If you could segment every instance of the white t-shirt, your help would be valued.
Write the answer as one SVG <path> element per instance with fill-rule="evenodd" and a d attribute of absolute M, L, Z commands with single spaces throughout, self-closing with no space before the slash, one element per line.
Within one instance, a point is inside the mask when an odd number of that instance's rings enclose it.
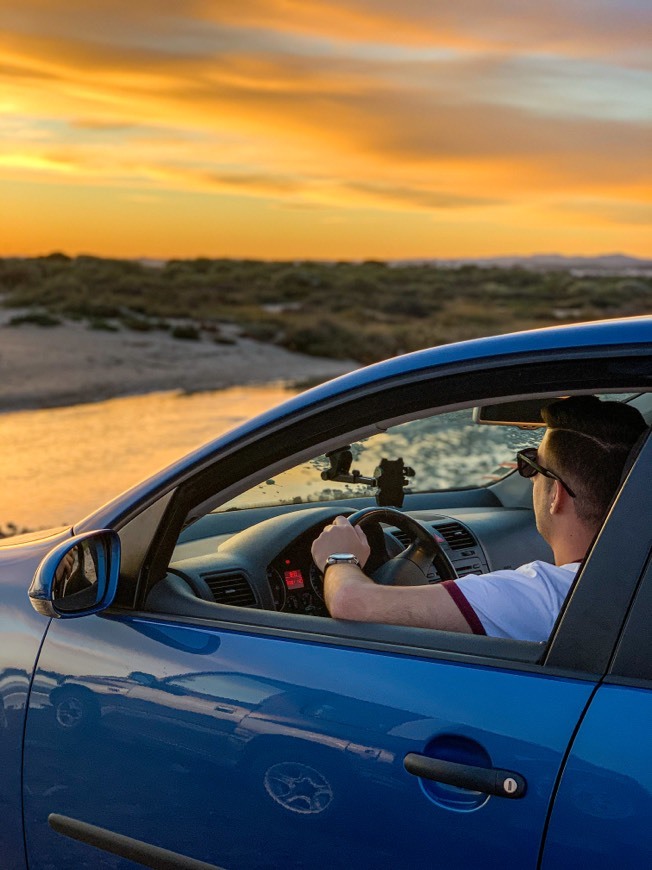
<path fill-rule="evenodd" d="M 500 570 L 481 575 L 471 575 L 443 583 L 469 623 L 474 633 L 497 637 L 534 641 L 544 641 L 548 639 L 562 605 L 578 570 L 579 561 L 559 566 L 540 561 L 535 561 L 513 569 Z"/>

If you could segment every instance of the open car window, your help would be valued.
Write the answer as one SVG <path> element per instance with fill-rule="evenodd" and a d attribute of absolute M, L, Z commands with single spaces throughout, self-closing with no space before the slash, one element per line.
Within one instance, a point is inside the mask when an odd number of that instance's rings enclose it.
<path fill-rule="evenodd" d="M 374 496 L 383 483 L 391 487 L 393 475 L 403 472 L 405 494 L 423 493 L 488 486 L 514 471 L 516 451 L 539 444 L 544 429 L 524 429 L 517 426 L 483 426 L 475 423 L 471 408 L 410 421 L 391 427 L 386 431 L 319 456 L 273 476 L 216 508 L 213 513 L 290 504 L 312 504 Z"/>
<path fill-rule="evenodd" d="M 539 660 L 545 647 L 536 642 L 444 632 L 388 624 L 356 623 L 330 619 L 323 596 L 323 577 L 312 561 L 311 543 L 335 517 L 378 505 L 395 505 L 434 533 L 459 578 L 514 568 L 536 561 L 553 562 L 551 550 L 538 531 L 531 500 L 532 483 L 516 474 L 516 452 L 539 444 L 546 428 L 526 423 L 496 403 L 490 424 L 485 426 L 472 406 L 424 416 L 411 416 L 368 435 L 374 421 L 351 415 L 356 439 L 323 437 L 309 456 L 299 436 L 293 445 L 289 426 L 283 443 L 274 445 L 288 459 L 266 467 L 253 453 L 246 474 L 222 495 L 223 475 L 204 475 L 207 486 L 193 487 L 179 517 L 180 530 L 159 579 L 146 599 L 147 610 L 258 627 L 263 631 L 300 632 L 328 643 L 329 638 L 437 650 L 530 662 Z M 412 540 L 398 522 L 385 521 L 382 530 L 383 545 L 376 539 L 374 572 L 409 546 Z M 398 499 L 387 499 L 382 483 L 384 469 L 394 463 L 399 469 Z M 603 392 L 599 397 L 634 402 L 645 413 L 650 411 L 649 396 Z M 447 578 L 435 564 L 423 572 L 427 584 Z M 291 462 L 293 451 L 300 461 Z"/>
<path fill-rule="evenodd" d="M 323 617 L 328 617 L 323 594 L 323 578 L 311 559 L 311 543 L 336 515 L 379 504 L 400 506 L 431 530 L 435 539 L 444 540 L 458 575 L 487 572 L 495 559 L 505 564 L 506 550 L 502 541 L 520 532 L 519 551 L 514 547 L 514 567 L 531 557 L 547 557 L 547 548 L 536 532 L 532 512 L 527 505 L 518 512 L 503 511 L 489 487 L 514 473 L 516 451 L 539 444 L 544 430 L 511 426 L 478 425 L 471 407 L 404 421 L 357 441 L 346 442 L 263 479 L 221 504 L 212 503 L 210 512 L 197 516 L 194 507 L 171 555 L 166 578 L 149 600 L 150 607 L 209 618 L 250 619 L 257 610 L 310 617 L 307 628 L 324 634 Z M 397 556 L 409 542 L 386 522 L 383 560 Z M 529 496 L 530 483 L 519 479 L 524 490 Z M 428 583 L 441 579 L 434 569 Z M 449 501 L 448 493 L 457 500 L 457 511 Z M 473 526 L 464 512 L 475 513 Z M 213 611 L 215 604 L 233 606 Z"/>

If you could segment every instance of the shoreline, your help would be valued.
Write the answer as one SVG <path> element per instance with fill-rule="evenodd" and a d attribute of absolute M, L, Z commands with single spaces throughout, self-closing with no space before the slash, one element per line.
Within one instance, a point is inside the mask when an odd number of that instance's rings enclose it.
<path fill-rule="evenodd" d="M 177 339 L 162 331 L 141 333 L 124 330 L 113 332 L 94 330 L 81 323 L 69 322 L 50 327 L 30 325 L 7 326 L 8 318 L 16 312 L 0 311 L 0 413 L 70 406 L 157 392 L 177 391 L 186 394 L 274 383 L 285 383 L 290 386 L 327 380 L 358 368 L 358 362 L 308 356 L 242 337 L 234 327 L 224 327 L 222 333 L 228 335 L 228 343 L 217 343 L 208 339 L 196 340 Z"/>

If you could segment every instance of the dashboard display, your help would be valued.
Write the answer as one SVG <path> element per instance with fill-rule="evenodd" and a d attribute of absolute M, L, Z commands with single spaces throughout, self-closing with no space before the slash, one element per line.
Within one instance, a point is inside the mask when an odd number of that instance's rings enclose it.
<path fill-rule="evenodd" d="M 300 569 L 296 569 L 292 570 L 284 570 L 284 578 L 286 586 L 290 590 L 302 589 L 305 585 L 304 579 Z"/>

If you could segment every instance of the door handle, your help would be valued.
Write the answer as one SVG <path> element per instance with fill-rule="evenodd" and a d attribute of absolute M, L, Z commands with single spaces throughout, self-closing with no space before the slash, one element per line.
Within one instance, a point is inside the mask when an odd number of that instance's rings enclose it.
<path fill-rule="evenodd" d="M 527 782 L 519 773 L 497 768 L 486 768 L 433 758 L 416 753 L 408 753 L 404 759 L 404 766 L 407 772 L 418 777 L 500 797 L 514 799 L 523 797 L 526 792 Z"/>

